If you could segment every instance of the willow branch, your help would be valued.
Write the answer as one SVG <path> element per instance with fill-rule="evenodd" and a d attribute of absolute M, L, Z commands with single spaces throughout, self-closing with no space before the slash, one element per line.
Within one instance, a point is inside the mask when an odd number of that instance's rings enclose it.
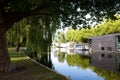
<path fill-rule="evenodd" d="M 45 6 L 37 7 L 37 8 L 30 11 L 24 12 L 9 12 L 7 13 L 8 17 L 13 19 L 17 21 L 18 21 L 23 18 L 36 15 L 50 15 L 50 13 L 46 13 L 43 11 L 48 9 L 48 6 L 44 5 Z"/>
<path fill-rule="evenodd" d="M 37 15 L 51 15 L 51 14 L 46 12 L 45 14 L 45 12 L 48 8 L 49 10 L 49 7 L 45 5 L 40 5 L 42 6 L 38 7 L 37 8 L 30 11 L 24 12 L 6 12 L 5 16 L 6 14 L 6 22 L 9 24 L 7 28 L 8 30 L 11 26 L 12 25 L 16 22 L 26 17 Z"/>

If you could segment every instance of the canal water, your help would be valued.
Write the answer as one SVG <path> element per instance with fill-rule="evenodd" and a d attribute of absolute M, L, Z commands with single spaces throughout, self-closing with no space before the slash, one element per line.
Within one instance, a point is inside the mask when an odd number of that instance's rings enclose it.
<path fill-rule="evenodd" d="M 88 51 L 71 50 L 70 50 L 63 48 L 59 48 L 57 49 L 52 49 L 50 53 L 46 54 L 39 54 L 37 57 L 37 61 L 44 65 L 45 65 L 57 72 L 71 79 L 72 80 L 120 80 L 120 72 L 119 74 L 120 68 L 120 56 L 119 54 L 99 53 L 93 53 L 91 56 Z"/>

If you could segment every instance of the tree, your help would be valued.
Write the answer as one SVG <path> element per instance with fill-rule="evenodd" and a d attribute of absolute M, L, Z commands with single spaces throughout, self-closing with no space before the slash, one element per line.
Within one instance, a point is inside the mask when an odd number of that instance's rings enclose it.
<path fill-rule="evenodd" d="M 105 19 L 104 19 L 102 23 L 97 25 L 96 26 L 89 29 L 90 28 L 84 28 L 73 30 L 75 29 L 71 29 L 66 32 L 66 39 L 69 41 L 74 41 L 84 43 L 86 43 L 90 37 L 97 36 L 105 35 L 108 34 L 119 33 L 120 31 L 120 26 L 119 28 L 120 24 L 120 20 L 118 15 L 117 17 L 117 20 Z"/>
<path fill-rule="evenodd" d="M 74 41 L 75 30 L 73 29 L 69 29 L 66 33 L 65 37 L 66 39 L 66 40 L 70 41 Z"/>
<path fill-rule="evenodd" d="M 6 33 L 11 27 L 14 24 L 22 19 L 26 17 L 37 15 L 38 16 L 39 14 L 39 18 L 43 17 L 43 15 L 47 17 L 59 17 L 59 20 L 63 22 L 64 22 L 64 26 L 69 25 L 74 25 L 78 23 L 82 23 L 86 21 L 84 18 L 84 14 L 85 16 L 88 12 L 91 16 L 93 16 L 97 17 L 93 19 L 101 20 L 102 17 L 106 15 L 107 17 L 111 17 L 113 19 L 117 18 L 112 15 L 119 11 L 119 6 L 120 1 L 118 0 L 112 1 L 114 0 L 106 0 L 108 1 L 100 0 L 82 0 L 84 1 L 76 0 L 0 0 L 0 72 L 10 72 L 13 70 L 13 66 L 12 65 L 9 57 L 7 48 Z"/>
<path fill-rule="evenodd" d="M 59 43 L 63 43 L 66 42 L 65 35 L 64 31 L 58 31 L 55 36 L 55 40 L 54 38 L 55 42 Z"/>
<path fill-rule="evenodd" d="M 117 20 L 113 20 L 109 19 L 104 20 L 103 23 L 102 23 L 98 25 L 93 28 L 90 29 L 90 31 L 92 34 L 92 36 L 99 36 L 108 34 L 119 33 L 120 31 L 120 27 L 119 29 L 120 24 L 120 20 L 118 17 Z"/>
<path fill-rule="evenodd" d="M 7 32 L 7 42 L 9 47 L 12 47 L 16 45 L 16 51 L 18 52 L 21 45 L 24 44 L 25 47 L 26 38 L 27 26 L 28 26 L 27 21 L 28 23 L 27 19 L 22 19 L 22 20 L 14 24 Z M 16 37 L 15 38 L 15 36 L 16 36 Z"/>

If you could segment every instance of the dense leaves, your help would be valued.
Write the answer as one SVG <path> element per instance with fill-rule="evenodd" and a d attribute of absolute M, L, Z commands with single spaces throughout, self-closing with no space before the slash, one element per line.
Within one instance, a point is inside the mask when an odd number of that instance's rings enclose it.
<path fill-rule="evenodd" d="M 22 16 L 24 17 L 34 15 L 47 15 L 52 16 L 54 15 L 59 16 L 60 21 L 64 22 L 63 27 L 69 26 L 67 25 L 72 25 L 74 29 L 75 28 L 77 27 L 74 25 L 83 24 L 85 25 L 83 26 L 89 27 L 90 25 L 88 21 L 91 20 L 92 20 L 91 24 L 92 23 L 96 21 L 101 21 L 103 17 L 110 17 L 112 19 L 116 19 L 116 16 L 115 18 L 114 14 L 119 13 L 120 1 L 118 0 L 112 1 L 114 0 L 106 0 L 108 1 L 100 0 L 68 0 L 9 0 L 11 1 L 5 0 L 4 3 L 4 5 L 1 5 L 1 7 L 4 13 L 8 14 L 12 14 L 16 16 Z M 91 17 L 89 18 L 84 17 L 89 14 Z M 22 11 L 22 15 L 21 13 Z"/>
<path fill-rule="evenodd" d="M 53 38 L 56 43 L 65 43 L 66 42 L 64 30 L 63 32 L 62 30 L 57 32 L 56 33 L 54 36 L 54 38 Z"/>
<path fill-rule="evenodd" d="M 8 46 L 11 47 L 17 45 L 17 43 L 24 43 L 25 42 L 26 38 L 26 36 L 28 21 L 25 19 L 24 19 L 19 22 L 15 23 L 12 27 L 11 29 L 10 27 L 10 29 L 7 33 Z M 24 45 L 25 45 L 26 44 L 24 44 Z"/>
<path fill-rule="evenodd" d="M 50 50 L 50 48 L 52 41 L 52 36 L 54 33 L 56 29 L 55 26 L 56 28 L 56 22 L 57 22 L 56 18 L 49 17 L 43 16 L 42 17 L 40 20 L 39 17 L 34 16 L 36 17 L 32 17 L 25 19 L 24 19 L 14 25 L 13 26 L 7 33 L 8 40 L 9 46 L 17 45 L 17 43 L 24 43 L 24 46 L 28 48 L 26 49 L 30 50 L 28 51 L 32 53 L 35 52 L 46 52 Z"/>
<path fill-rule="evenodd" d="M 95 36 L 99 36 L 108 34 L 119 33 L 120 31 L 120 26 L 119 28 L 120 24 L 120 20 L 118 19 L 119 20 L 114 20 L 108 19 L 110 20 L 104 20 L 104 22 L 95 26 L 96 27 L 89 28 L 91 29 L 87 28 L 86 29 L 84 28 L 76 30 L 72 29 L 68 30 L 66 34 L 66 38 L 68 41 L 72 41 L 81 42 L 81 43 L 84 42 L 84 43 L 88 41 L 87 40 L 91 37 Z"/>

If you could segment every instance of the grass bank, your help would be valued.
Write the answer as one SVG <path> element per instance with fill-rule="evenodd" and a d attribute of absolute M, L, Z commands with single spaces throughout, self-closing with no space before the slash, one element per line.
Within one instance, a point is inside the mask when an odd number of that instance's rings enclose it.
<path fill-rule="evenodd" d="M 67 80 L 66 77 L 65 77 L 54 72 L 45 68 L 46 67 L 40 66 L 32 62 L 28 57 L 23 54 L 22 54 L 15 52 L 9 52 L 13 65 L 17 66 L 16 67 L 16 70 L 10 73 L 6 73 L 1 75 L 0 80 Z"/>

